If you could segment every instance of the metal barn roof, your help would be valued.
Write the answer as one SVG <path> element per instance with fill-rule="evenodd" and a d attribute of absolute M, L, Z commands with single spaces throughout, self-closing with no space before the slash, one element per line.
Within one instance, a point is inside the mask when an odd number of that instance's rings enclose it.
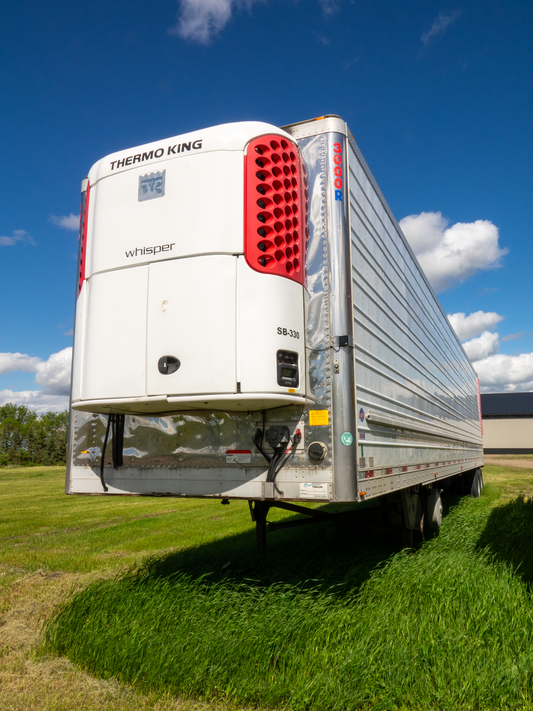
<path fill-rule="evenodd" d="M 533 392 L 521 392 L 519 393 L 493 393 L 481 395 L 481 403 L 482 417 L 500 418 L 519 417 L 533 417 Z"/>

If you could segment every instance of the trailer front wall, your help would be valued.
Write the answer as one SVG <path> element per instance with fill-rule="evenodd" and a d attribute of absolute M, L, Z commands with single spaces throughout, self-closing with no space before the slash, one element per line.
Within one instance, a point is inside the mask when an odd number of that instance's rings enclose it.
<path fill-rule="evenodd" d="M 483 464 L 477 386 L 475 373 L 414 255 L 374 180 L 352 137 L 348 142 L 350 230 L 355 360 L 358 426 L 358 467 L 359 491 L 365 490 L 368 496 L 405 485 L 447 476 Z"/>
<path fill-rule="evenodd" d="M 301 124 L 288 130 L 298 142 L 309 181 L 309 243 L 307 251 L 306 304 L 307 391 L 313 400 L 306 407 L 291 406 L 265 412 L 265 426 L 285 424 L 292 433 L 299 427 L 304 435 L 296 452 L 276 478 L 280 495 L 266 479 L 266 463 L 253 444 L 254 432 L 264 424 L 261 412 L 184 411 L 162 417 L 126 416 L 123 468 L 113 470 L 110 454 L 106 455 L 105 478 L 111 494 L 268 498 L 343 501 L 367 498 L 472 469 L 483 464 L 476 381 L 471 365 L 367 167 L 344 122 L 337 118 Z M 67 493 L 103 494 L 99 473 L 107 416 L 78 412 L 74 412 L 66 486 Z M 307 448 L 314 440 L 325 444 L 328 452 L 322 462 L 311 461 Z M 341 347 L 339 337 L 349 338 Z"/>
<path fill-rule="evenodd" d="M 305 164 L 309 186 L 309 223 L 310 235 L 307 253 L 306 345 L 308 356 L 306 375 L 312 400 L 307 407 L 291 406 L 265 411 L 266 428 L 272 425 L 287 425 L 292 433 L 300 427 L 303 437 L 294 455 L 279 473 L 276 482 L 282 496 L 266 481 L 266 461 L 251 442 L 256 430 L 263 427 L 262 412 L 185 411 L 165 416 L 127 415 L 125 419 L 124 448 L 124 466 L 115 470 L 111 464 L 111 440 L 107 449 L 104 475 L 111 494 L 265 498 L 280 498 L 294 500 L 335 500 L 332 447 L 332 413 L 330 365 L 329 273 L 328 264 L 326 173 L 325 163 L 326 143 L 324 135 L 315 135 L 301 142 L 300 149 Z M 71 411 L 71 440 L 66 482 L 66 493 L 103 494 L 99 473 L 107 421 L 107 415 Z M 313 462 L 308 458 L 307 447 L 314 441 L 322 441 L 329 451 L 322 462 Z"/>

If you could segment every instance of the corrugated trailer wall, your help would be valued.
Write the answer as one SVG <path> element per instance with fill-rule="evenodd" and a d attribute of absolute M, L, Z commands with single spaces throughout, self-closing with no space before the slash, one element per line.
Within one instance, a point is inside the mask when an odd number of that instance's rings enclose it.
<path fill-rule="evenodd" d="M 472 367 L 352 137 L 348 141 L 349 199 L 355 358 L 358 426 L 358 468 L 359 492 L 363 489 L 371 496 L 405 486 L 406 475 L 412 485 L 482 465 L 482 450 L 476 377 Z"/>

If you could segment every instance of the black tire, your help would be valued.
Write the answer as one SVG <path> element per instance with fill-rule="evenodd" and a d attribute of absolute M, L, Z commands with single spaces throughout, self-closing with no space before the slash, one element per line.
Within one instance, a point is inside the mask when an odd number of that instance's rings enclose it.
<path fill-rule="evenodd" d="M 483 487 L 483 482 L 481 470 L 478 467 L 475 471 L 470 492 L 470 495 L 474 498 L 478 498 L 481 496 L 481 492 Z"/>
<path fill-rule="evenodd" d="M 443 509 L 440 489 L 430 489 L 426 495 L 426 521 L 429 529 L 436 531 L 438 531 L 442 523 L 442 517 Z"/>

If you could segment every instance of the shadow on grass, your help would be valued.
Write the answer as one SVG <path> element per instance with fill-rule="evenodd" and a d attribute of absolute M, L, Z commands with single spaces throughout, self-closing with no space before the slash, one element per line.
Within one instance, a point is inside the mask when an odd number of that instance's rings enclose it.
<path fill-rule="evenodd" d="M 490 514 L 487 523 L 477 543 L 477 548 L 487 548 L 497 559 L 505 561 L 511 564 L 519 576 L 529 585 L 533 585 L 533 548 L 531 544 L 533 537 L 533 500 L 522 497 L 518 498 L 506 504 L 495 507 Z"/>
<path fill-rule="evenodd" d="M 176 574 L 185 574 L 196 580 L 201 578 L 204 583 L 236 582 L 243 581 L 254 587 L 266 587 L 273 584 L 282 584 L 336 593 L 340 596 L 361 586 L 369 576 L 372 570 L 381 565 L 402 548 L 400 531 L 382 532 L 358 528 L 349 522 L 316 523 L 298 528 L 268 532 L 266 549 L 257 551 L 254 527 L 247 532 L 172 553 L 152 558 L 145 562 L 139 572 L 142 577 L 166 578 Z M 374 526 L 381 525 L 379 507 L 370 505 L 362 516 L 366 522 Z M 339 512 L 339 506 L 328 504 L 319 509 L 333 513 Z M 445 512 L 457 497 L 446 497 Z M 421 544 L 421 537 L 415 535 L 415 549 Z M 295 515 L 287 520 L 299 518 Z"/>

